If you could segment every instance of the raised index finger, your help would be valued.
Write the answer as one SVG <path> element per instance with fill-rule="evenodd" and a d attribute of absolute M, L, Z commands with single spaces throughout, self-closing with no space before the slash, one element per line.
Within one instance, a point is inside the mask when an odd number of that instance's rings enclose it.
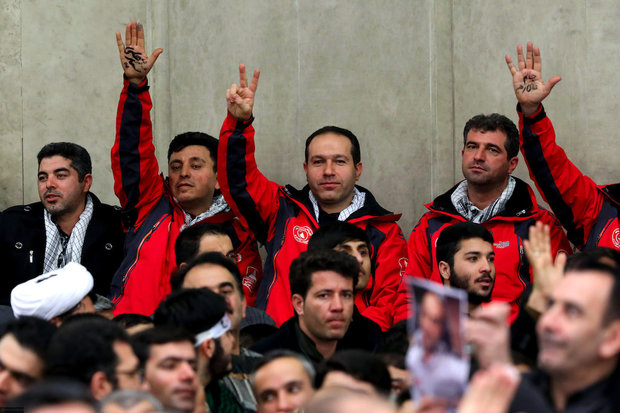
<path fill-rule="evenodd" d="M 240 87 L 242 88 L 246 88 L 247 86 L 247 76 L 245 66 L 244 64 L 240 64 L 239 67 L 240 83 Z"/>
<path fill-rule="evenodd" d="M 517 55 L 519 71 L 525 69 L 525 59 L 523 53 L 523 49 L 522 45 L 518 45 L 517 48 Z"/>

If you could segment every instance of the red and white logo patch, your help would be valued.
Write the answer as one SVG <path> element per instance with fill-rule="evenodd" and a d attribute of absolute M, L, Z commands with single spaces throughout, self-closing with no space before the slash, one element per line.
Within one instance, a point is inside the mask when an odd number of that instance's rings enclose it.
<path fill-rule="evenodd" d="M 405 275 L 406 269 L 408 265 L 408 260 L 406 257 L 402 257 L 400 258 L 399 258 L 400 274 L 401 277 Z"/>
<path fill-rule="evenodd" d="M 293 229 L 293 233 L 294 239 L 298 242 L 305 244 L 307 244 L 309 240 L 313 233 L 312 229 L 310 227 L 306 226 L 300 227 L 302 226 L 295 226 Z"/>
<path fill-rule="evenodd" d="M 612 236 L 612 242 L 615 247 L 615 248 L 620 249 L 620 229 L 618 228 L 617 228 L 613 231 Z"/>

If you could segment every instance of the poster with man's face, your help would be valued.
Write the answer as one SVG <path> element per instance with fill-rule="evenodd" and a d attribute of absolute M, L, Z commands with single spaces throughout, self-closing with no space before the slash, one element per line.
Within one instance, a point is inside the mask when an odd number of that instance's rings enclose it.
<path fill-rule="evenodd" d="M 443 400 L 448 408 L 454 408 L 466 389 L 470 367 L 469 356 L 466 352 L 464 328 L 464 320 L 467 310 L 467 295 L 465 291 L 443 286 L 428 280 L 410 277 L 407 281 L 411 298 L 411 317 L 408 321 L 410 345 L 406 358 L 407 366 L 412 378 L 412 399 L 417 400 L 423 397 Z"/>

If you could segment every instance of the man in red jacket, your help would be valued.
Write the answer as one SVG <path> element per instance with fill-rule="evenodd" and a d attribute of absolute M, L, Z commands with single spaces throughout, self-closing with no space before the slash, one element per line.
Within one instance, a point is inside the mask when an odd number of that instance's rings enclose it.
<path fill-rule="evenodd" d="M 146 76 L 163 50 L 157 48 L 150 57 L 145 53 L 143 27 L 133 22 L 127 26 L 125 47 L 119 32 L 116 36 L 125 79 L 118 107 L 115 142 L 112 151 L 112 169 L 115 181 L 115 192 L 121 203 L 127 230 L 126 255 L 112 282 L 112 297 L 116 304 L 115 315 L 125 313 L 151 314 L 160 302 L 170 291 L 170 275 L 176 268 L 174 247 L 177 236 L 184 228 L 199 222 L 209 222 L 224 225 L 232 239 L 235 252 L 241 256 L 238 265 L 243 276 L 260 280 L 261 260 L 253 234 L 244 227 L 229 208 L 222 196 L 217 194 L 219 187 L 216 176 L 218 140 L 203 133 L 189 132 L 176 136 L 170 144 L 168 152 L 168 179 L 160 175 L 153 142 L 150 112 L 152 106 Z M 257 291 L 245 291 L 250 298 Z"/>
<path fill-rule="evenodd" d="M 490 115 L 476 115 L 466 123 L 463 134 L 464 142 L 462 153 L 462 172 L 466 179 L 427 205 L 429 211 L 424 214 L 412 232 L 409 241 L 409 264 L 407 270 L 409 276 L 422 277 L 441 282 L 439 269 L 436 260 L 436 241 L 444 227 L 460 222 L 469 221 L 481 224 L 492 233 L 494 241 L 496 276 L 492 299 L 511 303 L 513 321 L 516 316 L 521 293 L 532 283 L 531 270 L 523 249 L 523 240 L 528 238 L 528 227 L 538 221 L 550 225 L 554 256 L 560 250 L 570 252 L 571 248 L 557 219 L 549 212 L 538 206 L 533 192 L 525 182 L 511 176 L 518 163 L 519 135 L 516 125 L 503 115 L 494 113 Z M 395 322 L 407 318 L 407 299 L 396 303 Z M 405 291 L 406 286 L 403 282 L 400 288 Z"/>
<path fill-rule="evenodd" d="M 513 77 L 513 86 L 518 102 L 517 110 L 519 114 L 521 137 L 521 149 L 530 173 L 540 193 L 548 203 L 566 230 L 570 241 L 579 249 L 587 249 L 597 246 L 612 248 L 620 250 L 620 184 L 598 185 L 590 178 L 582 174 L 578 168 L 569 160 L 564 151 L 555 141 L 555 131 L 542 106 L 542 102 L 561 79 L 559 76 L 554 76 L 546 83 L 542 82 L 540 50 L 528 41 L 526 59 L 521 44 L 517 49 L 519 71 L 515 66 L 507 54 L 506 61 Z"/>
<path fill-rule="evenodd" d="M 305 250 L 310 236 L 321 225 L 336 221 L 347 221 L 365 230 L 370 240 L 374 276 L 371 287 L 370 301 L 376 303 L 364 310 L 361 314 L 376 322 L 385 330 L 392 325 L 393 302 L 396 298 L 398 285 L 406 265 L 407 255 L 405 240 L 396 222 L 401 217 L 382 208 L 369 191 L 355 184 L 362 172 L 359 144 L 356 136 L 348 130 L 333 126 L 326 126 L 314 132 L 306 141 L 304 169 L 308 184 L 301 190 L 269 181 L 258 169 L 254 155 L 253 104 L 259 76 L 258 69 L 248 87 L 245 66 L 240 65 L 240 86 L 234 85 L 227 91 L 228 115 L 221 129 L 218 159 L 218 172 L 222 193 L 237 215 L 243 218 L 267 251 L 263 280 L 259 288 L 256 306 L 264 310 L 279 324 L 294 316 L 288 274 L 291 262 Z"/>

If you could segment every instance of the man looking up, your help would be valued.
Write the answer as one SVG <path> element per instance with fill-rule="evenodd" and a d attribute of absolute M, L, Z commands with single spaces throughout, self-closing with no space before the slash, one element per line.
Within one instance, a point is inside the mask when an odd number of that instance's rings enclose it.
<path fill-rule="evenodd" d="M 407 259 L 406 242 L 396 222 L 400 217 L 382 208 L 367 189 L 355 185 L 363 172 L 358 138 L 349 130 L 334 126 L 326 126 L 312 133 L 306 140 L 304 169 L 308 185 L 301 190 L 271 182 L 258 170 L 254 156 L 253 104 L 259 76 L 258 69 L 248 87 L 245 65 L 239 65 L 240 86 L 233 84 L 226 94 L 228 114 L 220 133 L 218 172 L 222 193 L 235 212 L 247 222 L 267 251 L 264 280 L 259 287 L 256 306 L 266 311 L 280 325 L 294 314 L 287 274 L 293 259 L 306 249 L 309 238 L 319 226 L 335 221 L 348 221 L 363 229 L 367 234 L 372 247 L 370 252 L 375 270 L 375 282 L 370 294 L 375 305 L 364 310 L 362 314 L 376 322 L 385 330 L 392 325 L 392 307 Z"/>
<path fill-rule="evenodd" d="M 124 85 L 118 107 L 115 142 L 111 153 L 112 165 L 115 181 L 115 192 L 120 201 L 125 218 L 127 255 L 113 278 L 112 295 L 116 305 L 115 314 L 132 313 L 151 315 L 159 303 L 170 291 L 169 279 L 175 269 L 174 244 L 178 235 L 184 228 L 203 221 L 222 224 L 229 227 L 235 251 L 241 258 L 238 264 L 244 276 L 259 280 L 262 263 L 252 234 L 240 225 L 221 195 L 217 194 L 219 187 L 216 176 L 218 140 L 206 134 L 197 132 L 187 132 L 176 136 L 170 143 L 168 150 L 168 179 L 160 177 L 153 141 L 150 113 L 152 106 L 146 76 L 163 50 L 157 48 L 151 56 L 146 55 L 144 47 L 144 33 L 142 25 L 133 22 L 127 25 L 125 46 L 119 33 L 116 34 L 121 63 L 124 71 Z"/>
<path fill-rule="evenodd" d="M 161 327 L 155 327 L 141 332 L 132 337 L 132 344 L 140 361 L 141 366 L 144 372 L 144 380 L 143 387 L 163 404 L 164 408 L 177 412 L 190 412 L 194 411 L 196 400 L 196 394 L 199 388 L 196 371 L 197 361 L 193 336 L 184 330 Z"/>
<path fill-rule="evenodd" d="M 552 77 L 547 83 L 543 82 L 541 72 L 542 62 L 539 48 L 528 42 L 526 56 L 521 45 L 517 46 L 518 71 L 507 54 L 506 61 L 513 77 L 513 88 L 518 101 L 519 126 L 521 133 L 521 149 L 531 177 L 540 192 L 567 231 L 568 238 L 578 249 L 587 249 L 597 246 L 620 249 L 620 184 L 598 185 L 590 178 L 586 176 L 570 161 L 562 148 L 556 143 L 554 128 L 541 103 L 550 93 L 553 87 L 562 79 L 558 76 Z"/>
<path fill-rule="evenodd" d="M 527 184 L 511 175 L 518 163 L 519 135 L 515 124 L 504 116 L 496 113 L 489 115 L 476 115 L 467 122 L 463 131 L 462 170 L 465 180 L 461 182 L 426 206 L 429 210 L 422 217 L 413 230 L 409 239 L 409 261 L 407 275 L 421 277 L 441 282 L 439 268 L 435 259 L 437 238 L 444 228 L 455 223 L 469 221 L 481 224 L 493 234 L 496 259 L 496 280 L 491 299 L 511 303 L 511 320 L 518 314 L 518 301 L 523 291 L 532 281 L 530 265 L 522 250 L 523 240 L 528 238 L 528 227 L 538 220 L 550 225 L 553 244 L 553 257 L 560 249 L 570 253 L 571 248 L 557 220 L 552 214 L 538 206 L 533 192 Z M 406 299 L 396 303 L 395 322 L 407 318 Z M 403 292 L 406 288 L 406 283 L 402 282 L 400 287 Z"/>
<path fill-rule="evenodd" d="M 94 277 L 94 292 L 104 296 L 108 295 L 113 274 L 122 260 L 124 235 L 119 211 L 110 205 L 102 204 L 90 190 L 93 181 L 91 159 L 85 148 L 74 143 L 58 142 L 45 145 L 38 153 L 38 190 L 40 201 L 29 205 L 11 207 L 0 214 L 0 254 L 5 274 L 0 280 L 0 305 L 9 305 L 10 293 L 15 286 L 37 276 L 63 267 L 70 262 L 82 263 Z"/>
<path fill-rule="evenodd" d="M 493 238 L 490 232 L 481 225 L 469 222 L 463 222 L 446 227 L 438 237 L 436 248 L 438 267 L 444 284 L 456 288 L 462 289 L 468 293 L 468 306 L 470 314 L 483 303 L 490 302 L 495 280 L 495 254 L 493 250 Z"/>

